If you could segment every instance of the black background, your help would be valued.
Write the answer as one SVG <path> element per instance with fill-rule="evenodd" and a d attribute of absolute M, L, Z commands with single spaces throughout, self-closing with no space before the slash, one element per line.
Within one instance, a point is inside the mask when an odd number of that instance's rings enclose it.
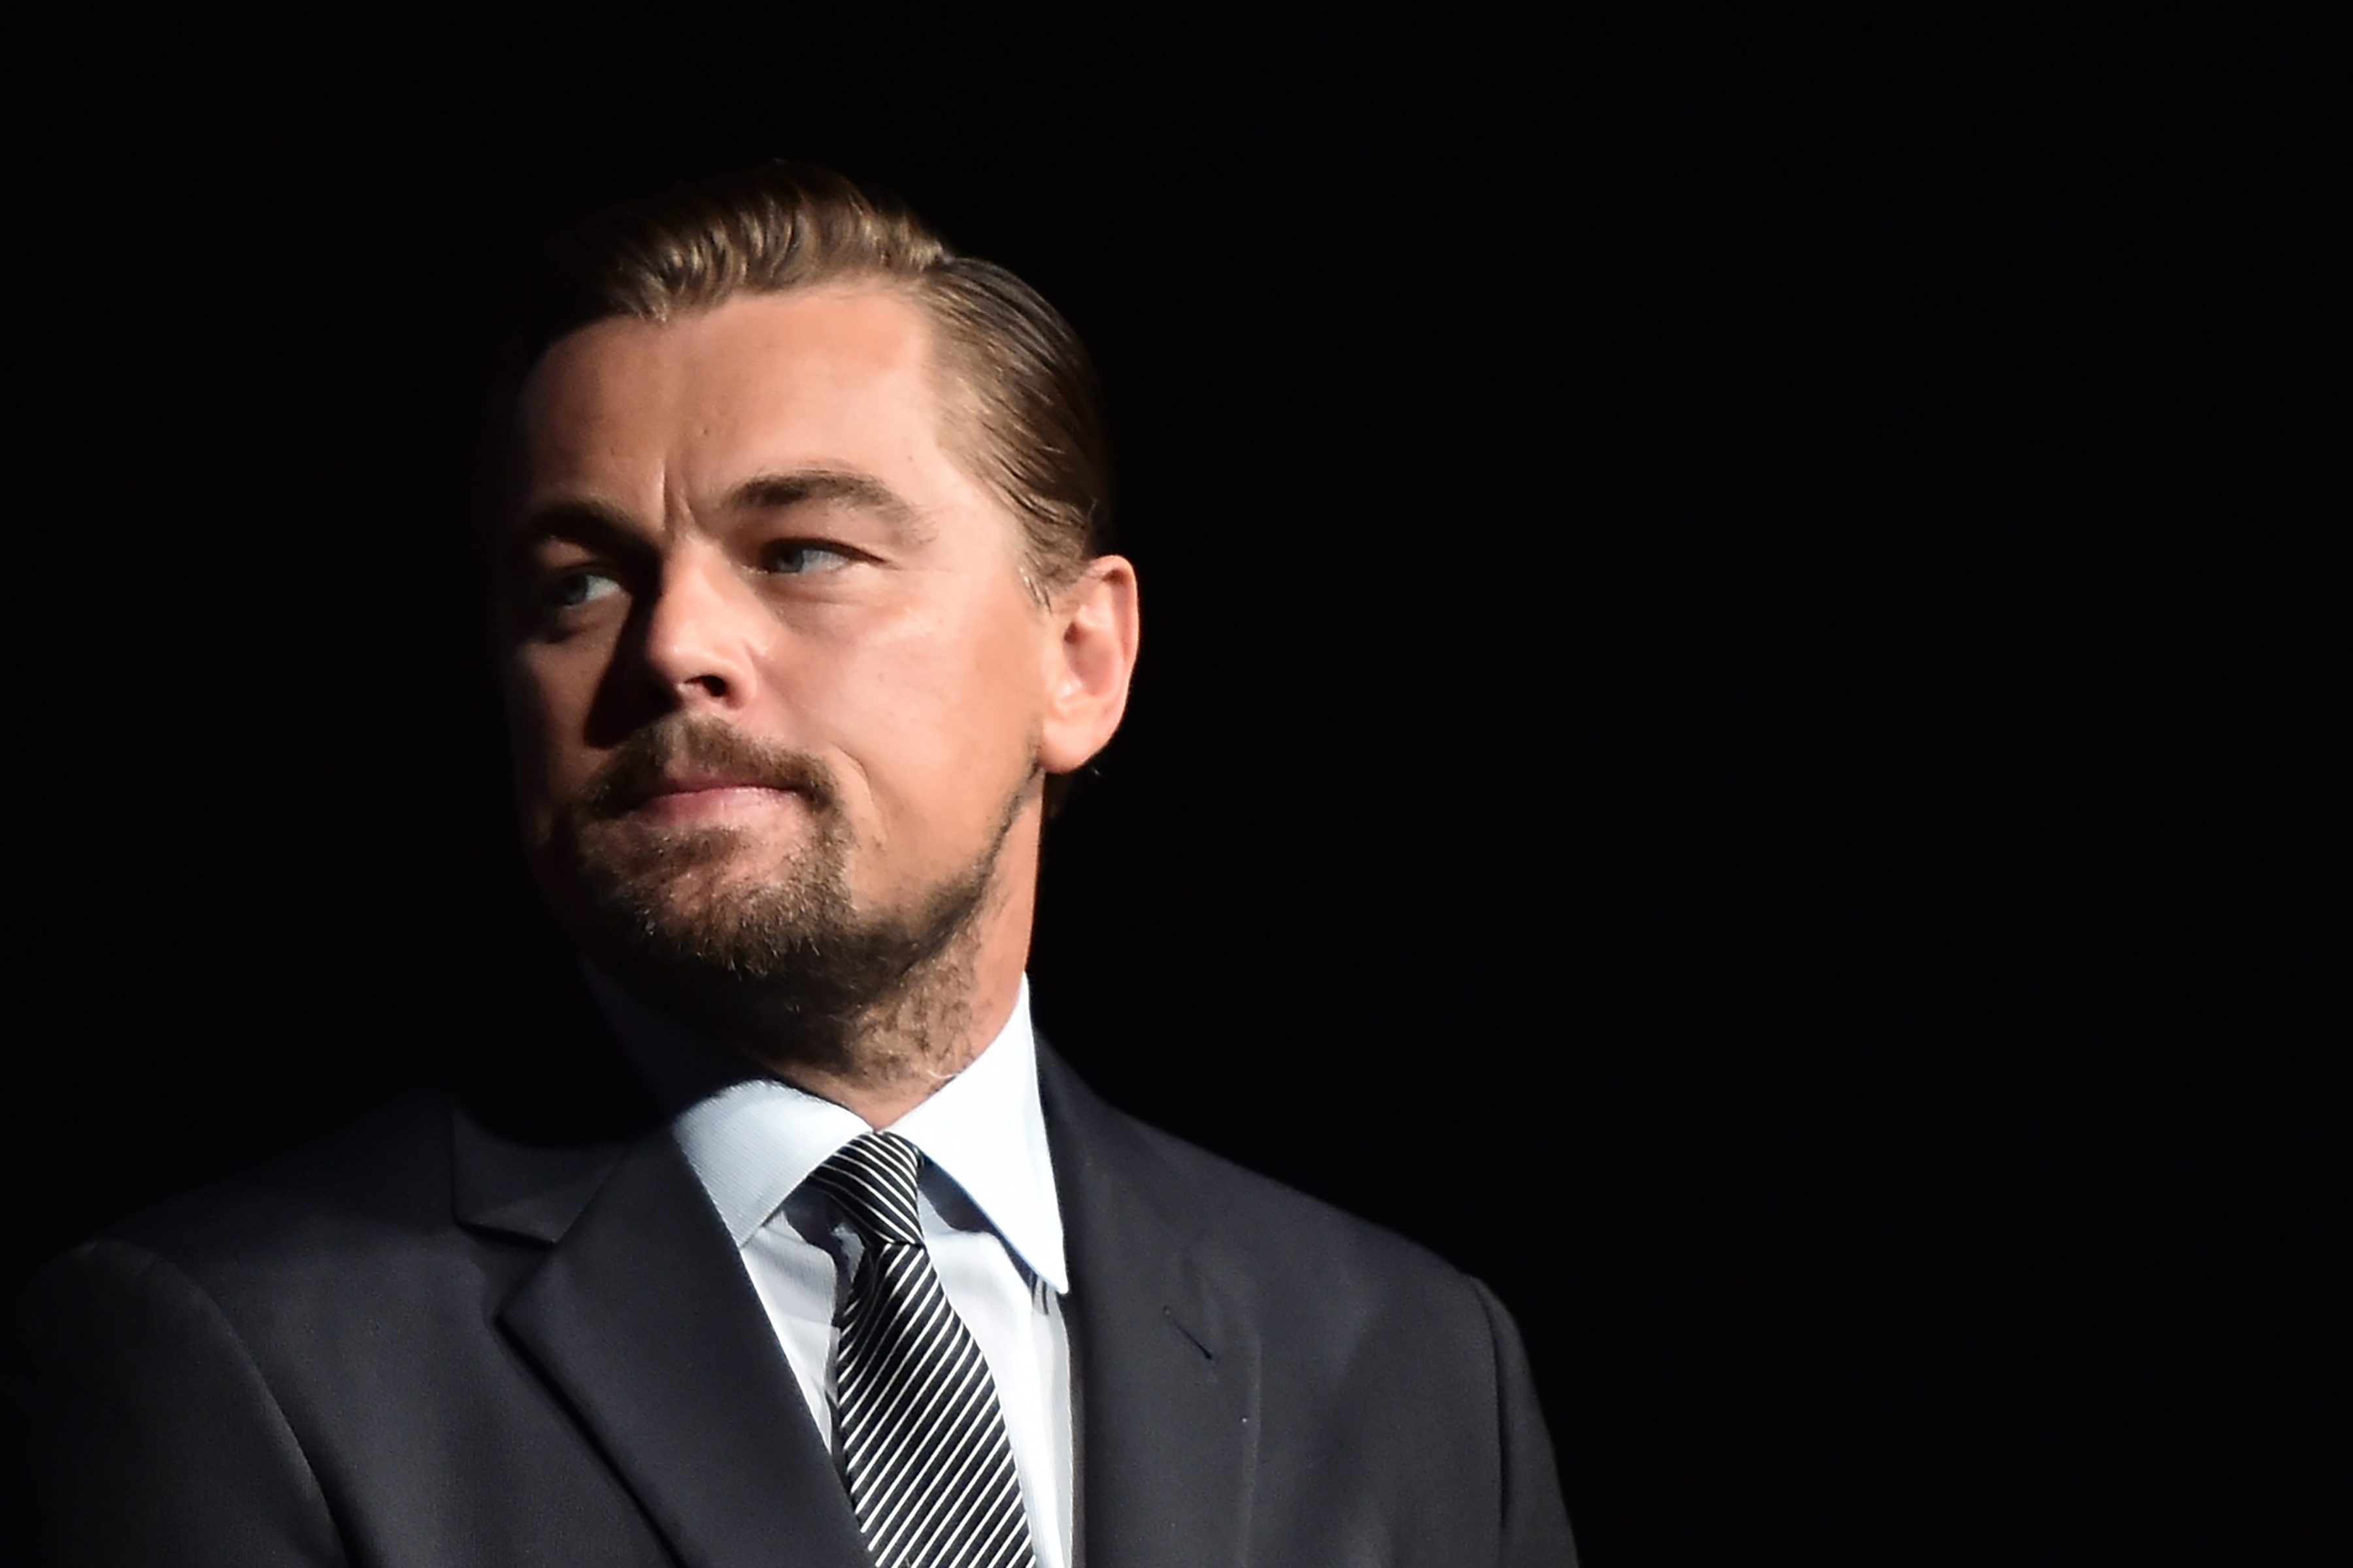
<path fill-rule="evenodd" d="M 1033 977 L 1041 1027 L 1106 1095 L 1146 1118 L 1419 1238 L 1497 1287 L 1525 1330 L 1589 1563 L 2099 1561 L 2130 1537 L 2196 1552 L 2250 1550 L 2315 1458 L 2256 1456 L 2305 1406 L 2287 1330 L 2311 1314 L 2321 1028 L 2292 999 L 2326 928 L 2299 918 L 2326 709 L 2300 706 L 2324 641 L 2286 590 L 2316 578 L 2320 514 L 2295 476 L 2321 413 L 2301 265 L 2317 226 L 2291 148 L 2316 119 L 2286 76 L 2260 90 L 2201 38 L 1815 37 L 1725 26 L 1632 37 L 1116 29 L 1039 39 L 1013 26 L 851 41 L 679 16 L 603 44 L 209 35 L 89 47 L 42 87 L 43 133 L 17 150 L 18 965 L 30 1008 L 10 1127 L 20 1267 L 133 1205 L 248 1163 L 396 1089 L 537 921 L 510 840 L 501 738 L 459 518 L 499 269 L 548 219 L 680 170 L 793 154 L 897 191 L 964 249 L 1010 264 L 1071 316 L 1106 376 L 1146 637 L 1128 724 L 1049 839 Z"/>

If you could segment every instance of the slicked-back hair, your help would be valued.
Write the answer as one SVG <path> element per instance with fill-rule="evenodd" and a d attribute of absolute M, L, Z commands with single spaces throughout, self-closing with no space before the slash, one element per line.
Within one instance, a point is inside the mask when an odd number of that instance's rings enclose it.
<path fill-rule="evenodd" d="M 555 235 L 525 277 L 514 320 L 513 384 L 557 339 L 595 321 L 619 317 L 662 322 L 747 295 L 782 293 L 832 285 L 863 284 L 898 292 L 927 314 L 947 388 L 948 445 L 1020 525 L 1026 576 L 1041 600 L 1077 577 L 1089 561 L 1111 549 L 1111 473 L 1093 369 L 1074 331 L 1042 297 L 1003 267 L 955 254 L 913 214 L 820 168 L 783 163 L 712 176 L 597 213 Z"/>

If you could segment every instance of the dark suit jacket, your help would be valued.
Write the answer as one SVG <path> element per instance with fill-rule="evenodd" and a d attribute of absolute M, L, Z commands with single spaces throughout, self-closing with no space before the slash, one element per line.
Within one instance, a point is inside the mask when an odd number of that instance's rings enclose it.
<path fill-rule="evenodd" d="M 867 1562 L 843 1490 L 730 1240 L 673 1142 L 659 1127 L 620 1142 L 522 1142 L 442 1100 L 418 1098 L 313 1152 L 129 1224 L 52 1266 L 23 1304 L 31 1427 L 61 1563 L 414 1565 L 799 1564 L 860 1568 Z M 1079 1394 L 1079 1556 L 1090 1568 L 1407 1563 L 1556 1568 L 1574 1560 L 1552 1455 L 1513 1326 L 1485 1289 L 1409 1244 L 1129 1121 L 1041 1052 L 1041 1086 L 1071 1256 L 1071 1325 Z"/>

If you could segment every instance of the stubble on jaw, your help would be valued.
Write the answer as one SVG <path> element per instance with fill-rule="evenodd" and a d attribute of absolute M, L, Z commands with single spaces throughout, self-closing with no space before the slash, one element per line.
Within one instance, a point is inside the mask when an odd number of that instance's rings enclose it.
<path fill-rule="evenodd" d="M 1023 806 L 1042 783 L 1035 771 L 1013 795 L 981 856 L 903 910 L 860 912 L 846 874 L 852 842 L 831 773 L 818 759 L 762 745 L 723 726 L 681 718 L 639 731 L 608 759 L 577 808 L 562 815 L 540 852 L 542 882 L 577 941 L 622 984 L 783 1078 L 820 1092 L 828 1082 L 887 1092 L 928 1091 L 954 1076 L 986 1042 L 972 1038 L 982 932 L 1006 893 L 996 872 Z M 812 831 L 773 867 L 745 867 L 745 833 L 733 826 L 660 830 L 626 815 L 651 795 L 664 770 L 682 764 L 724 770 L 730 777 L 797 794 L 809 816 Z"/>

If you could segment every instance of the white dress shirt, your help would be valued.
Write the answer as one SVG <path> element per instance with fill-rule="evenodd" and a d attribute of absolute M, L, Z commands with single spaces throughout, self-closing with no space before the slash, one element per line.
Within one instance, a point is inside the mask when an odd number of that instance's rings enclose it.
<path fill-rule="evenodd" d="M 1040 1568 L 1068 1568 L 1074 1520 L 1071 1358 L 1061 1300 L 1069 1287 L 1060 1213 L 1039 1101 L 1026 975 L 1008 1020 L 976 1061 L 891 1126 L 925 1154 L 917 1201 L 926 1246 L 944 1292 L 978 1344 L 997 1386 Z M 850 1110 L 766 1077 L 747 1076 L 744 1063 L 652 1012 L 592 968 L 589 986 L 640 1068 L 676 1113 L 672 1131 L 735 1244 L 820 1433 L 833 1447 L 834 1354 L 861 1242 L 820 1193 L 800 1190 L 807 1176 L 870 1125 Z"/>

